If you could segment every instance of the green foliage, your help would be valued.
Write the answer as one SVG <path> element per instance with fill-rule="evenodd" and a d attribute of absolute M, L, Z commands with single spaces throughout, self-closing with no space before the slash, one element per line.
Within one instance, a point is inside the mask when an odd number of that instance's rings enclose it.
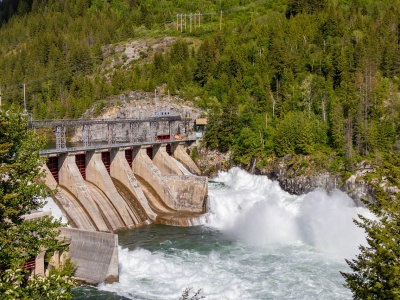
<path fill-rule="evenodd" d="M 27 281 L 24 279 L 26 272 L 22 267 L 26 260 L 36 256 L 43 248 L 50 252 L 59 251 L 65 249 L 56 239 L 59 234 L 57 228 L 61 227 L 61 222 L 50 217 L 46 217 L 25 221 L 22 216 L 43 206 L 41 199 L 46 196 L 46 189 L 41 179 L 43 175 L 41 169 L 45 158 L 39 157 L 39 149 L 43 148 L 43 143 L 28 126 L 27 116 L 15 113 L 11 111 L 6 112 L 0 111 L 0 278 L 0 294 L 4 296 L 3 299 L 36 299 L 53 296 L 54 299 L 71 299 L 69 287 L 72 282 L 70 278 L 71 274 L 55 275 L 45 279 L 37 277 Z"/>
<path fill-rule="evenodd" d="M 235 0 L 219 1 L 143 1 L 114 0 L 110 1 L 23 1 L 3 0 L 0 4 L 0 70 L 0 81 L 3 94 L 3 107 L 22 106 L 21 83 L 28 82 L 28 108 L 35 118 L 76 118 L 97 101 L 132 90 L 154 91 L 155 87 L 165 85 L 171 94 L 178 94 L 209 110 L 208 132 L 205 137 L 207 146 L 225 151 L 232 150 L 235 160 L 246 162 L 259 155 L 311 154 L 328 146 L 346 162 L 345 167 L 351 170 L 357 156 L 362 157 L 396 151 L 399 155 L 400 135 L 400 99 L 399 94 L 400 62 L 399 37 L 396 30 L 400 25 L 400 1 L 333 1 L 323 0 L 239 1 Z M 139 59 L 131 61 L 108 44 L 122 44 L 126 39 L 149 38 L 172 37 L 176 40 L 164 48 L 152 52 L 152 45 L 140 50 Z M 176 31 L 176 14 L 203 12 L 202 27 Z M 219 27 L 219 13 L 223 9 L 222 31 Z M 110 64 L 115 59 L 112 69 L 104 70 L 103 63 Z"/>
<path fill-rule="evenodd" d="M 279 122 L 275 139 L 275 150 L 278 156 L 282 156 L 288 153 L 297 154 L 311 154 L 314 150 L 316 144 L 325 144 L 326 138 L 326 131 L 323 130 L 323 123 L 309 119 L 305 113 L 297 112 L 290 112 L 285 115 L 284 119 Z"/>
<path fill-rule="evenodd" d="M 360 221 L 355 221 L 355 224 L 366 231 L 368 245 L 359 247 L 361 253 L 354 259 L 346 261 L 352 270 L 352 273 L 341 272 L 346 281 L 345 286 L 352 291 L 354 299 L 400 299 L 400 249 L 399 245 L 400 237 L 400 197 L 398 193 L 396 199 L 389 199 L 381 187 L 375 186 L 377 203 L 369 204 L 368 207 L 378 219 L 372 220 L 359 215 Z"/>

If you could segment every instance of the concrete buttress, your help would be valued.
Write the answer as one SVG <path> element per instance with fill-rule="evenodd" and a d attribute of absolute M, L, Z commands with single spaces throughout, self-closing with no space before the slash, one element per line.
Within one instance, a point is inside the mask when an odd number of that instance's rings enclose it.
<path fill-rule="evenodd" d="M 185 168 L 189 170 L 189 172 L 195 175 L 199 175 L 202 173 L 201 172 L 197 166 L 190 157 L 185 150 L 184 145 L 178 143 L 174 143 L 170 146 L 172 146 L 173 157 L 175 158 L 181 163 L 185 166 Z"/>
<path fill-rule="evenodd" d="M 102 161 L 100 152 L 91 152 L 87 154 L 88 161 L 86 171 L 86 180 L 93 184 L 103 192 L 107 199 L 101 199 L 103 202 L 103 213 L 107 216 L 108 222 L 113 225 L 114 230 L 126 228 L 132 228 L 141 221 L 136 218 L 135 214 L 120 195 L 115 186 Z"/>
<path fill-rule="evenodd" d="M 153 145 L 153 158 L 152 160 L 155 166 L 159 169 L 162 174 L 172 174 L 183 175 L 182 171 L 179 168 L 172 160 L 170 156 L 166 151 L 166 147 L 165 143 L 160 145 Z"/>
<path fill-rule="evenodd" d="M 176 209 L 182 211 L 182 210 L 197 213 L 205 213 L 206 207 L 205 207 L 207 199 L 208 193 L 208 178 L 206 177 L 182 175 L 163 175 L 164 180 L 169 187 L 173 194 L 176 200 Z"/>
<path fill-rule="evenodd" d="M 176 203 L 175 198 L 170 190 L 164 181 L 161 173 L 153 163 L 146 153 L 146 148 L 133 148 L 133 159 L 132 166 L 134 174 L 144 179 L 156 192 L 161 198 L 166 205 L 170 208 L 175 209 Z"/>
<path fill-rule="evenodd" d="M 105 222 L 99 209 L 96 203 L 92 198 L 88 188 L 75 162 L 75 155 L 61 155 L 60 159 L 59 182 L 61 186 L 66 188 L 68 191 L 72 193 L 75 198 L 79 200 L 83 208 L 99 231 L 110 231 L 110 229 Z"/>
<path fill-rule="evenodd" d="M 133 201 L 137 200 L 140 204 L 151 221 L 155 220 L 157 216 L 155 212 L 151 208 L 137 180 L 134 175 L 132 170 L 129 165 L 125 157 L 125 150 L 114 150 L 111 154 L 110 174 L 113 179 L 116 179 L 122 183 L 129 191 L 134 197 Z"/>
<path fill-rule="evenodd" d="M 90 219 L 86 213 L 84 209 L 76 198 L 66 190 L 63 187 L 59 186 L 48 168 L 45 164 L 43 168 L 45 175 L 45 185 L 49 188 L 53 190 L 57 188 L 57 192 L 54 198 L 54 200 L 66 216 L 69 221 L 71 226 L 74 227 L 92 231 L 97 231 L 96 227 Z"/>

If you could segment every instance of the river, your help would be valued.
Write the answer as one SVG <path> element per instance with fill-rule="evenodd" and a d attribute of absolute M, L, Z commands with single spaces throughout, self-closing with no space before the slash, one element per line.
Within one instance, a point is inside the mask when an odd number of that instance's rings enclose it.
<path fill-rule="evenodd" d="M 344 192 L 334 191 L 328 195 L 325 191 L 319 190 L 300 196 L 291 195 L 281 190 L 277 182 L 273 182 L 266 177 L 253 175 L 234 167 L 228 172 L 223 172 L 209 183 L 209 215 L 203 225 L 187 228 L 153 225 L 138 228 L 119 233 L 119 255 L 120 279 L 118 283 L 101 285 L 96 288 L 83 285 L 75 290 L 75 299 L 179 299 L 186 287 L 191 287 L 193 292 L 202 289 L 201 294 L 208 299 L 351 299 L 351 292 L 342 286 L 344 281 L 339 271 L 350 271 L 343 259 L 352 258 L 358 253 L 358 245 L 365 242 L 365 236 L 362 230 L 356 227 L 351 220 L 360 213 L 369 217 L 369 213 L 365 208 L 355 207 L 351 199 Z"/>

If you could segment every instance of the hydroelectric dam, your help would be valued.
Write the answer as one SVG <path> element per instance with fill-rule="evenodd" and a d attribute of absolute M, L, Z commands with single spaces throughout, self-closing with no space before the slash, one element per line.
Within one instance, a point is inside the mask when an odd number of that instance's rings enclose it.
<path fill-rule="evenodd" d="M 200 176 L 200 171 L 187 153 L 187 147 L 198 140 L 193 132 L 194 120 L 177 116 L 159 116 L 143 119 L 69 120 L 31 121 L 30 126 L 34 128 L 51 127 L 56 136 L 56 149 L 41 150 L 40 154 L 47 157 L 47 163 L 43 165 L 45 185 L 56 192 L 53 198 L 56 204 L 68 219 L 70 228 L 62 228 L 62 235 L 71 240 L 69 255 L 78 267 L 75 276 L 89 283 L 118 280 L 118 255 L 117 251 L 118 241 L 115 232 L 153 223 L 178 226 L 189 226 L 198 224 L 207 209 L 208 181 L 207 177 Z M 73 127 L 82 136 L 82 146 L 67 148 L 66 135 L 66 127 Z M 194 175 L 184 175 L 174 160 L 179 162 Z M 106 141 L 101 142 L 102 137 L 106 137 Z"/>

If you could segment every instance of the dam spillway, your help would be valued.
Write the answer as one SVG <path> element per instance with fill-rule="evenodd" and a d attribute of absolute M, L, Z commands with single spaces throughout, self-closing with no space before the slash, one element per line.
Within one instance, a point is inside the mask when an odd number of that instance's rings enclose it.
<path fill-rule="evenodd" d="M 43 167 L 45 174 L 45 184 L 52 189 L 57 188 L 57 192 L 53 198 L 68 219 L 71 227 L 90 231 L 115 232 L 152 223 L 180 226 L 191 226 L 206 212 L 207 188 L 207 177 L 183 175 L 171 157 L 173 157 L 195 174 L 200 172 L 197 167 L 186 152 L 187 143 L 180 141 L 168 142 L 164 143 L 159 142 L 152 145 L 144 145 L 125 147 L 117 147 L 75 152 L 65 152 L 52 155 Z"/>
<path fill-rule="evenodd" d="M 151 223 L 180 226 L 188 226 L 200 224 L 207 209 L 208 179 L 200 176 L 200 171 L 187 153 L 187 148 L 198 139 L 193 131 L 193 119 L 162 114 L 142 119 L 95 119 L 30 121 L 30 128 L 51 127 L 55 134 L 56 148 L 41 150 L 40 154 L 47 157 L 47 162 L 43 167 L 45 185 L 50 189 L 56 191 L 52 198 L 69 221 L 69 228 L 65 227 L 61 228 L 60 238 L 65 238 L 70 241 L 70 251 L 68 255 L 76 266 L 75 276 L 80 280 L 93 284 L 118 281 L 119 272 L 118 259 L 118 237 L 116 232 L 147 225 Z M 75 128 L 75 137 L 83 143 L 70 148 L 66 139 L 67 127 Z M 184 175 L 174 161 L 178 161 L 194 175 Z"/>

